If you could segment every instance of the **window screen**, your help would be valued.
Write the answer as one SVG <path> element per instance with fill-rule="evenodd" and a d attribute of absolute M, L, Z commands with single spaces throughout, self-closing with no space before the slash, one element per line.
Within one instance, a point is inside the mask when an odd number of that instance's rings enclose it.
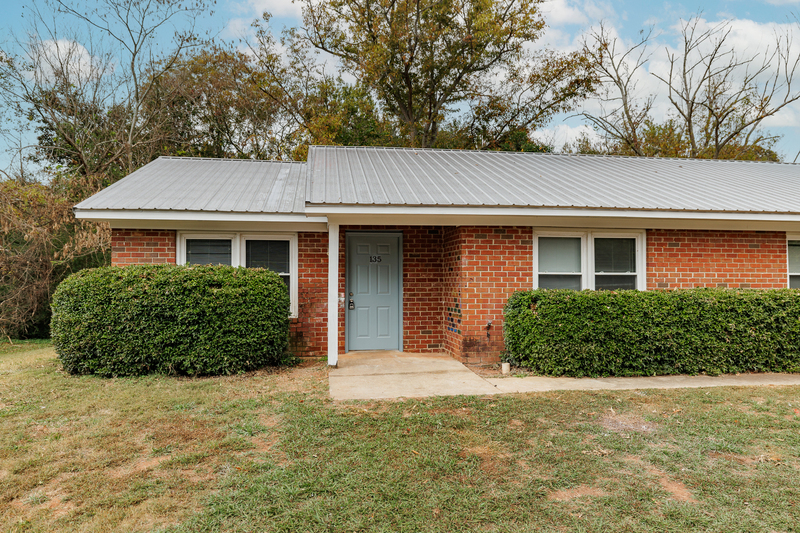
<path fill-rule="evenodd" d="M 227 265 L 231 265 L 231 255 L 232 245 L 230 239 L 186 239 L 186 263 L 198 265 L 212 265 L 216 264 Z"/>
<path fill-rule="evenodd" d="M 561 288 L 565 289 L 582 290 L 581 237 L 539 237 L 538 242 L 538 288 L 553 289 Z"/>
<path fill-rule="evenodd" d="M 257 240 L 251 239 L 246 241 L 246 262 L 245 266 L 249 268 L 264 268 L 278 273 L 289 288 L 290 284 L 290 242 L 286 240 Z"/>
<path fill-rule="evenodd" d="M 792 240 L 788 242 L 788 251 L 789 287 L 795 289 L 800 289 L 800 240 Z"/>
<path fill-rule="evenodd" d="M 637 282 L 636 273 L 636 240 L 632 238 L 595 238 L 594 242 L 595 276 L 595 289 L 602 290 L 636 289 Z"/>

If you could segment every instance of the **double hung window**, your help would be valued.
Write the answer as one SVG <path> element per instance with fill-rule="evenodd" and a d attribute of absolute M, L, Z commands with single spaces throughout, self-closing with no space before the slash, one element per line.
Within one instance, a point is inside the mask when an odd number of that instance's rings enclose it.
<path fill-rule="evenodd" d="M 789 288 L 800 289 L 800 235 L 796 236 L 791 236 L 787 242 L 788 262 L 788 284 Z"/>
<path fill-rule="evenodd" d="M 644 274 L 645 269 L 644 246 L 644 232 L 625 233 L 585 231 L 587 232 L 536 232 L 534 250 L 535 284 L 537 288 L 558 288 L 578 290 L 586 289 L 607 290 L 636 289 L 644 290 L 646 286 Z"/>
<path fill-rule="evenodd" d="M 289 290 L 291 302 L 291 315 L 297 317 L 298 282 L 297 278 L 298 258 L 296 234 L 288 234 L 200 233 L 187 232 L 179 234 L 179 246 L 177 258 L 179 264 L 243 266 L 249 268 L 263 268 L 277 272 Z"/>

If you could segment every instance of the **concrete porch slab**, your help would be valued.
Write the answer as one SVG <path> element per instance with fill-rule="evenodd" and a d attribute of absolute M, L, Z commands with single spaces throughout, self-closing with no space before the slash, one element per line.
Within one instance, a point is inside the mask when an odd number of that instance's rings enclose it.
<path fill-rule="evenodd" d="M 416 354 L 394 351 L 365 351 L 363 352 L 352 352 L 339 356 L 338 367 L 329 369 L 329 387 L 331 397 L 336 400 L 382 399 L 413 397 L 498 394 L 499 389 L 474 373 L 462 364 L 446 354 Z"/>

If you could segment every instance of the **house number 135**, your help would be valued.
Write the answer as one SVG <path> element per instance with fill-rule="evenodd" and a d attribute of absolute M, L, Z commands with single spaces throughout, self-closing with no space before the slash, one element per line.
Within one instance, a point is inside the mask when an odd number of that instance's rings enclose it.
<path fill-rule="evenodd" d="M 370 263 L 378 263 L 382 261 L 382 256 L 370 256 L 370 260 L 369 258 Z"/>

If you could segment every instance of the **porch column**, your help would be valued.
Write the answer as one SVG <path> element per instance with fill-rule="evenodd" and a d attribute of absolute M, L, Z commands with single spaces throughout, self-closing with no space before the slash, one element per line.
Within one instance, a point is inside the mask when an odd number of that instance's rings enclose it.
<path fill-rule="evenodd" d="M 328 223 L 328 236 L 329 240 L 328 251 L 328 309 L 327 328 L 328 364 L 331 366 L 337 366 L 338 362 L 338 290 L 339 268 L 339 224 L 333 223 Z"/>

